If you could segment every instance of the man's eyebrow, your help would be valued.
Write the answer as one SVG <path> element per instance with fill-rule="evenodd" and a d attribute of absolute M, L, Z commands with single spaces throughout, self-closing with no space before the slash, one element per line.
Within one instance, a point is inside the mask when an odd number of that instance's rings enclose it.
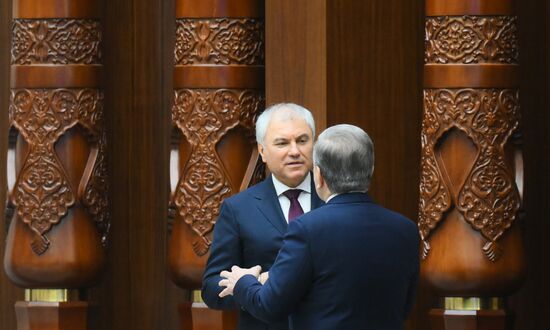
<path fill-rule="evenodd" d="M 297 139 L 308 138 L 309 140 L 309 135 L 306 133 L 303 134 L 297 137 Z"/>

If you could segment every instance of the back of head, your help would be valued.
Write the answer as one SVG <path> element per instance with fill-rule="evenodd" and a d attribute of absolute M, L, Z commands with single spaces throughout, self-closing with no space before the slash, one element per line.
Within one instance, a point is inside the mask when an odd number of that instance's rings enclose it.
<path fill-rule="evenodd" d="M 256 124 L 256 138 L 257 142 L 263 145 L 265 144 L 265 138 L 268 126 L 273 116 L 277 116 L 277 118 L 283 120 L 297 117 L 303 119 L 311 129 L 313 139 L 315 136 L 315 123 L 311 112 L 302 106 L 292 103 L 280 103 L 269 106 L 257 119 Z"/>
<path fill-rule="evenodd" d="M 359 191 L 364 192 L 368 190 L 374 167 L 374 150 L 373 143 L 367 133 L 360 128 L 356 126 L 345 124 L 331 126 L 321 133 L 314 147 L 313 155 L 314 165 L 318 166 L 325 181 L 328 187 L 332 193 L 338 193 L 355 192 Z"/>

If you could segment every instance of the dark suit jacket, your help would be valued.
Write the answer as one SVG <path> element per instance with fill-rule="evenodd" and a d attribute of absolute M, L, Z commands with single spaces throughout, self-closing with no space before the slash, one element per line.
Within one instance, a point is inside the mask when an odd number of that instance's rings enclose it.
<path fill-rule="evenodd" d="M 291 222 L 282 248 L 269 273 L 269 279 L 263 287 L 252 275 L 243 276 L 234 287 L 234 298 L 246 310 L 258 318 L 266 321 L 277 320 L 289 314 L 293 330 L 320 330 L 325 329 L 338 330 L 373 329 L 377 330 L 400 329 L 412 306 L 418 280 L 419 266 L 418 248 L 419 238 L 417 226 L 411 221 L 399 214 L 386 209 L 376 204 L 365 193 L 350 193 L 336 196 L 321 208 L 310 212 Z"/>
<path fill-rule="evenodd" d="M 219 309 L 232 309 L 239 308 L 231 295 L 222 299 L 217 296 L 222 290 L 217 283 L 221 280 L 219 273 L 224 270 L 230 270 L 231 266 L 236 265 L 247 268 L 260 265 L 263 271 L 269 271 L 281 247 L 288 226 L 281 209 L 271 176 L 260 183 L 248 189 L 225 200 L 222 204 L 220 214 L 214 228 L 214 238 L 203 279 L 202 298 L 210 308 Z M 286 315 L 272 320 L 267 324 L 253 317 L 241 309 L 239 316 L 239 329 L 255 330 L 257 329 L 284 330 L 288 329 L 288 319 Z M 311 209 L 318 207 L 323 203 L 316 194 L 312 179 Z"/>

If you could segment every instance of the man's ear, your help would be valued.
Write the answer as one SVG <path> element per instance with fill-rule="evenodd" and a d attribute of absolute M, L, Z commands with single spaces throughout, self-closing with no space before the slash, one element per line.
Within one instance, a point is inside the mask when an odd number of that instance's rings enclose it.
<path fill-rule="evenodd" d="M 263 162 L 266 163 L 264 156 L 264 147 L 261 143 L 257 143 L 257 147 L 258 151 L 261 156 Z"/>
<path fill-rule="evenodd" d="M 318 166 L 314 166 L 313 170 L 315 186 L 317 190 L 318 189 L 322 188 L 325 185 L 324 178 L 323 178 L 319 167 Z"/>

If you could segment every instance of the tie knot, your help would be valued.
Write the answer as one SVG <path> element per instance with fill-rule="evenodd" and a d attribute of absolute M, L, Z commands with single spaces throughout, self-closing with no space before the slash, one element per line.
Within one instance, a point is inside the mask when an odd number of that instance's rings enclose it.
<path fill-rule="evenodd" d="M 286 191 L 282 194 L 284 195 L 290 200 L 297 200 L 298 198 L 298 197 L 302 191 L 301 189 L 290 189 Z"/>

